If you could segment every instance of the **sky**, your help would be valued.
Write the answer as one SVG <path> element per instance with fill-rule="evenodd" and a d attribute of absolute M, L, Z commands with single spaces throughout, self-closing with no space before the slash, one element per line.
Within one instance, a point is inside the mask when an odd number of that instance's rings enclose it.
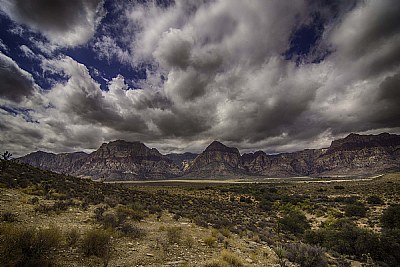
<path fill-rule="evenodd" d="M 363 1 L 345 0 L 268 0 L 159 0 L 155 1 L 137 0 L 116 1 L 106 0 L 0 0 L 0 147 L 18 156 L 39 150 L 57 153 L 76 151 L 92 151 L 105 142 L 119 139 L 142 142 L 164 153 L 189 151 L 200 152 L 214 139 L 238 148 L 243 152 L 262 150 L 268 153 L 290 152 L 310 148 L 328 147 L 332 140 L 343 137 L 352 132 L 370 134 L 385 132 L 400 133 L 400 0 Z"/>

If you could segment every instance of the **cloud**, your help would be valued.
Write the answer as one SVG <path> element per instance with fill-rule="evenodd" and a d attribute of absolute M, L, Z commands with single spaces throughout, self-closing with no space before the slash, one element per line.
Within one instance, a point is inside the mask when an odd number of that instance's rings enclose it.
<path fill-rule="evenodd" d="M 22 102 L 26 98 L 33 96 L 35 92 L 38 89 L 31 74 L 20 68 L 14 60 L 0 52 L 0 97 L 7 99 L 14 102 Z"/>
<path fill-rule="evenodd" d="M 104 15 L 102 0 L 84 0 L 74 1 L 52 0 L 0 0 L 2 9 L 10 18 L 19 23 L 24 24 L 36 31 L 41 32 L 50 41 L 61 46 L 74 46 L 83 44 L 92 38 L 100 21 Z"/>
<path fill-rule="evenodd" d="M 121 110 L 118 102 L 108 101 L 117 90 L 122 92 L 125 89 L 114 85 L 116 81 L 111 84 L 110 92 L 104 92 L 100 89 L 100 85 L 92 79 L 87 68 L 69 57 L 64 57 L 54 60 L 45 60 L 44 65 L 48 70 L 56 72 L 63 73 L 68 79 L 66 83 L 60 83 L 56 85 L 52 89 L 47 95 L 51 103 L 59 111 L 70 116 L 73 123 L 78 124 L 86 123 L 99 125 L 114 128 L 118 130 L 142 132 L 146 130 L 146 125 L 142 119 L 136 114 L 132 113 L 125 113 Z"/>
<path fill-rule="evenodd" d="M 41 93 L 49 104 L 31 111 L 28 115 L 42 127 L 37 127 L 9 114 L 7 118 L 25 126 L 13 126 L 14 131 L 39 131 L 38 138 L 45 148 L 54 149 L 58 141 L 65 150 L 69 146 L 79 148 L 96 148 L 101 142 L 116 139 L 139 140 L 156 146 L 162 151 L 202 151 L 207 144 L 216 139 L 246 151 L 260 149 L 270 152 L 292 151 L 312 147 L 327 147 L 333 138 L 339 138 L 351 132 L 375 133 L 381 131 L 399 132 L 400 124 L 398 117 L 400 103 L 398 94 L 400 66 L 400 22 L 397 15 L 400 10 L 397 0 L 370 1 L 253 1 L 249 3 L 237 0 L 195 1 L 178 0 L 168 5 L 160 5 L 155 1 L 144 2 L 138 1 L 113 5 L 113 25 L 103 25 L 90 46 L 99 58 L 111 62 L 116 59 L 125 70 L 124 75 L 108 77 L 103 91 L 87 69 L 99 69 L 98 78 L 103 76 L 101 65 L 87 66 L 66 55 L 51 59 L 51 52 L 41 59 L 43 71 L 63 76 L 64 80 L 56 81 L 50 91 Z M 296 55 L 303 60 L 288 60 L 285 54 L 293 45 L 295 35 L 305 27 L 318 27 L 318 35 L 308 54 Z M 135 80 L 133 89 L 128 71 L 146 67 L 145 79 Z M 25 46 L 20 48 L 29 56 L 33 56 Z M 79 19 L 75 23 L 88 26 Z M 66 35 L 73 24 L 64 29 Z"/>
<path fill-rule="evenodd" d="M 0 39 L 0 50 L 2 50 L 4 52 L 8 52 L 9 50 L 9 49 L 4 43 L 2 39 Z"/>

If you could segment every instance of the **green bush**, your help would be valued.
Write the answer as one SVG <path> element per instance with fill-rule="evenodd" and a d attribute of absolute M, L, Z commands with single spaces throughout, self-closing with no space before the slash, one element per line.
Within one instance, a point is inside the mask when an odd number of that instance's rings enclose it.
<path fill-rule="evenodd" d="M 333 250 L 341 254 L 349 255 L 353 255 L 360 258 L 364 255 L 369 254 L 374 257 L 378 256 L 379 252 L 379 236 L 371 231 L 357 227 L 354 223 L 346 220 L 338 220 L 337 222 L 327 228 L 323 228 L 313 231 L 307 231 L 304 236 L 305 240 L 309 243 L 319 245 Z"/>
<path fill-rule="evenodd" d="M 66 241 L 67 246 L 74 246 L 78 241 L 80 237 L 80 233 L 78 229 L 77 228 L 73 228 L 68 231 L 67 231 L 65 235 Z"/>
<path fill-rule="evenodd" d="M 135 221 L 139 221 L 143 219 L 145 216 L 140 206 L 136 205 L 137 207 L 132 208 L 124 206 L 118 206 L 116 210 L 117 215 L 121 222 L 125 221 L 125 219 L 130 219 Z"/>
<path fill-rule="evenodd" d="M 5 211 L 7 212 L 3 212 L 1 216 L 2 217 L 2 221 L 7 222 L 13 222 L 17 221 L 17 217 L 16 214 L 13 213 L 9 211 Z"/>
<path fill-rule="evenodd" d="M 93 255 L 101 258 L 106 259 L 109 257 L 111 250 L 112 246 L 111 245 L 111 236 L 110 232 L 105 230 L 99 229 L 92 229 L 87 231 L 82 240 L 82 252 L 83 252 L 85 256 L 91 256 Z"/>
<path fill-rule="evenodd" d="M 387 265 L 392 266 L 400 266 L 400 228 L 396 228 L 392 229 L 384 229 L 384 230 L 381 235 L 381 240 L 380 244 L 381 244 L 380 248 L 381 254 L 378 258 L 378 260 L 386 263 Z"/>
<path fill-rule="evenodd" d="M 224 262 L 228 263 L 229 266 L 234 267 L 240 267 L 245 266 L 242 259 L 238 256 L 232 252 L 227 250 L 223 250 L 221 254 L 221 258 Z"/>
<path fill-rule="evenodd" d="M 372 195 L 368 197 L 367 198 L 366 200 L 368 204 L 375 205 L 379 205 L 384 204 L 384 202 L 380 197 L 375 195 Z"/>
<path fill-rule="evenodd" d="M 278 220 L 278 222 L 282 230 L 288 231 L 296 235 L 301 234 L 302 234 L 308 229 L 311 227 L 310 224 L 303 213 L 299 211 L 295 210 L 292 210 L 282 218 Z"/>
<path fill-rule="evenodd" d="M 315 246 L 303 243 L 288 243 L 285 247 L 287 254 L 287 258 L 292 262 L 298 263 L 301 267 L 324 267 L 328 266 L 328 262 L 325 253 L 324 249 L 319 246 Z"/>
<path fill-rule="evenodd" d="M 382 227 L 388 229 L 392 229 L 396 228 L 400 229 L 400 205 L 391 205 L 384 211 L 381 217 L 381 219 Z"/>
<path fill-rule="evenodd" d="M 229 267 L 229 266 L 226 262 L 219 260 L 217 260 L 213 259 L 215 260 L 210 260 L 202 264 L 201 267 Z"/>
<path fill-rule="evenodd" d="M 357 202 L 354 204 L 349 204 L 344 208 L 345 214 L 346 216 L 351 217 L 365 217 L 366 213 L 367 213 L 367 209 L 363 203 Z"/>
<path fill-rule="evenodd" d="M 8 225 L 1 228 L 0 262 L 2 262 L 2 266 L 52 266 L 52 255 L 54 254 L 53 250 L 59 248 L 61 239 L 60 229 L 53 227 L 46 229 L 25 228 Z"/>
<path fill-rule="evenodd" d="M 129 224 L 130 223 L 125 223 L 118 228 L 124 235 L 134 238 L 139 238 L 143 237 L 146 234 L 144 230 L 135 225 Z"/>
<path fill-rule="evenodd" d="M 183 234 L 183 229 L 180 227 L 170 227 L 166 228 L 168 242 L 172 244 L 174 243 L 178 243 L 181 241 Z"/>
<path fill-rule="evenodd" d="M 212 247 L 216 246 L 217 238 L 211 235 L 209 237 L 208 235 L 205 239 L 204 237 L 204 242 L 207 246 Z"/>

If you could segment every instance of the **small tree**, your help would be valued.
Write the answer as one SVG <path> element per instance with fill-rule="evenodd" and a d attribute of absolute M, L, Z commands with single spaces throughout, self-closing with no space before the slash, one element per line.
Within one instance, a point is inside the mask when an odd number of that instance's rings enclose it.
<path fill-rule="evenodd" d="M 0 171 L 5 171 L 9 166 L 9 160 L 11 159 L 12 155 L 10 152 L 6 151 L 1 155 L 0 160 L 1 158 L 0 167 Z"/>
<path fill-rule="evenodd" d="M 2 155 L 1 158 L 6 161 L 9 161 L 7 160 L 11 159 L 12 155 L 9 151 L 5 151 Z"/>

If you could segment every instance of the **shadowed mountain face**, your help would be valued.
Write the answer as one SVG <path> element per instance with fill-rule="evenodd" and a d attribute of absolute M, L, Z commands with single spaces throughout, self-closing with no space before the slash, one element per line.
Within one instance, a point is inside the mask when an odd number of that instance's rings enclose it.
<path fill-rule="evenodd" d="M 77 176 L 109 180 L 131 180 L 164 179 L 179 177 L 196 178 L 210 178 L 255 176 L 278 177 L 301 176 L 363 175 L 380 173 L 400 170 L 400 136 L 392 134 L 383 133 L 378 135 L 363 135 L 351 134 L 345 138 L 333 141 L 329 148 L 321 149 L 312 149 L 289 153 L 269 155 L 262 151 L 240 155 L 239 150 L 233 147 L 228 147 L 219 142 L 214 141 L 199 155 L 191 153 L 162 155 L 157 149 L 151 149 L 139 142 L 128 142 L 120 140 L 104 144 L 97 150 L 90 154 L 81 152 L 58 154 L 48 153 L 40 151 L 29 154 L 16 160 L 37 167 L 61 173 L 66 173 Z"/>
<path fill-rule="evenodd" d="M 83 161 L 89 154 L 82 152 L 67 153 L 57 154 L 49 153 L 41 151 L 37 151 L 29 154 L 16 160 L 19 162 L 22 162 L 46 170 L 55 171 L 55 172 L 68 174 L 74 172 L 74 170 L 79 169 L 82 165 Z"/>
<path fill-rule="evenodd" d="M 241 156 L 237 148 L 228 147 L 217 141 L 214 141 L 197 157 L 194 159 L 185 171 L 184 174 L 189 177 L 210 178 L 223 176 L 242 175 L 246 174 L 242 165 Z"/>

